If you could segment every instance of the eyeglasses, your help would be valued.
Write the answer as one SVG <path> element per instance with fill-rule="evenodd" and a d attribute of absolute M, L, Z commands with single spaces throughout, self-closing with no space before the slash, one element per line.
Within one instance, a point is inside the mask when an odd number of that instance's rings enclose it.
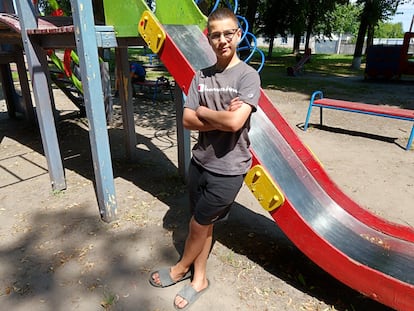
<path fill-rule="evenodd" d="M 226 30 L 223 32 L 216 32 L 209 34 L 210 39 L 215 42 L 219 41 L 222 35 L 223 35 L 226 41 L 228 42 L 232 41 L 233 38 L 239 28 L 237 28 L 233 29 Z"/>

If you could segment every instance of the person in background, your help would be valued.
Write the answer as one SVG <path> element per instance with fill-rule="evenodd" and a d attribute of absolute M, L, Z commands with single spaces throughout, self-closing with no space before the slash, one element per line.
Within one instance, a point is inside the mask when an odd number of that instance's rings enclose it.
<path fill-rule="evenodd" d="M 136 62 L 132 62 L 130 65 L 130 75 L 131 81 L 132 83 L 139 82 L 144 82 L 146 78 L 146 73 L 145 69 L 140 63 Z"/>
<path fill-rule="evenodd" d="M 146 71 L 144 67 L 138 62 L 131 62 L 130 65 L 130 75 L 131 83 L 133 84 L 137 82 L 145 82 L 146 78 Z M 116 78 L 115 83 L 115 91 L 114 96 L 117 97 L 119 96 L 119 83 L 118 78 Z"/>

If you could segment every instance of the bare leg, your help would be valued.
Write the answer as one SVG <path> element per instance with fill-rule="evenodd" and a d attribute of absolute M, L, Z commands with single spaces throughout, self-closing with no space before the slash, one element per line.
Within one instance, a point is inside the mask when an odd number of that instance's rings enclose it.
<path fill-rule="evenodd" d="M 191 285 L 196 291 L 200 291 L 206 288 L 208 285 L 206 274 L 206 269 L 207 261 L 212 243 L 213 225 L 200 225 L 192 218 L 190 222 L 190 230 L 189 235 L 186 241 L 184 253 L 182 258 L 172 269 L 172 273 L 174 270 L 183 271 L 188 271 L 191 264 L 194 264 L 194 271 L 193 278 Z M 188 302 L 178 295 L 173 303 L 179 308 L 184 308 Z"/>
<path fill-rule="evenodd" d="M 192 217 L 189 226 L 189 233 L 185 244 L 184 253 L 180 261 L 175 265 L 171 267 L 170 275 L 173 280 L 177 280 L 184 276 L 189 270 L 191 265 L 194 264 L 195 272 L 193 278 L 193 284 L 194 280 L 199 284 L 205 276 L 206 263 L 211 246 L 212 238 L 213 225 L 199 225 Z M 152 277 L 156 283 L 161 283 L 159 276 L 156 272 Z M 197 258 L 200 254 L 200 259 Z M 197 266 L 199 266 L 197 270 Z"/>

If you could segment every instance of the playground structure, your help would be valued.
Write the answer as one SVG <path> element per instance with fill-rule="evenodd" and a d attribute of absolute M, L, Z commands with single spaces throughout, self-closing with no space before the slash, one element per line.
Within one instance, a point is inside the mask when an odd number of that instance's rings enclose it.
<path fill-rule="evenodd" d="M 402 75 L 414 75 L 414 69 L 413 48 L 414 32 L 408 32 L 405 33 L 402 45 L 375 45 L 368 47 L 366 61 L 365 78 L 381 78 L 390 79 L 395 78 L 400 79 Z"/>
<path fill-rule="evenodd" d="M 8 16 L 2 16 L 2 24 L 6 25 L 25 52 L 36 104 L 36 112 L 53 188 L 62 189 L 66 188 L 53 114 L 54 104 L 50 89 L 49 76 L 45 48 L 76 48 L 80 58 L 80 68 L 84 91 L 85 106 L 90 128 L 90 140 L 95 173 L 98 202 L 102 219 L 109 222 L 116 217 L 116 200 L 106 124 L 98 57 L 98 47 L 115 48 L 120 101 L 124 127 L 127 155 L 133 160 L 136 146 L 132 102 L 132 91 L 129 79 L 128 46 L 146 44 L 157 54 L 176 82 L 175 94 L 187 93 L 194 71 L 214 63 L 215 58 L 203 33 L 206 19 L 192 0 L 182 0 L 175 3 L 173 12 L 170 1 L 157 1 L 155 15 L 143 0 L 104 0 L 103 5 L 106 25 L 101 28 L 95 25 L 91 0 L 72 0 L 73 23 L 57 26 L 58 18 L 52 22 L 36 17 L 30 0 L 22 0 L 17 3 L 18 23 L 9 21 Z M 371 298 L 398 310 L 411 310 L 414 302 L 414 231 L 410 228 L 389 223 L 368 212 L 343 193 L 328 176 L 318 161 L 299 139 L 293 130 L 262 90 L 258 111 L 252 117 L 251 141 L 254 164 L 246 182 L 263 207 L 269 212 L 277 224 L 300 250 L 323 269 L 345 284 Z M 190 159 L 190 134 L 181 127 L 182 96 L 175 96 L 176 102 L 179 170 L 183 175 Z"/>
<path fill-rule="evenodd" d="M 305 64 L 310 61 L 312 52 L 310 48 L 308 48 L 302 56 L 298 56 L 300 57 L 297 63 L 293 66 L 287 68 L 287 74 L 290 76 L 296 76 L 303 73 Z"/>

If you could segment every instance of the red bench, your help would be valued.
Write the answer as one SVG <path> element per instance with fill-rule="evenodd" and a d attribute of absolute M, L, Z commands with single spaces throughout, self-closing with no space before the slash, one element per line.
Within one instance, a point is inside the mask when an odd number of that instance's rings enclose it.
<path fill-rule="evenodd" d="M 323 93 L 320 91 L 316 91 L 312 94 L 309 106 L 304 126 L 304 131 L 307 130 L 311 113 L 313 107 L 320 107 L 320 125 L 322 125 L 323 112 L 323 108 L 339 110 L 358 113 L 359 113 L 402 120 L 414 122 L 414 115 L 414 110 L 405 109 L 390 107 L 380 106 L 369 104 L 354 102 L 325 98 L 323 98 Z M 406 150 L 410 149 L 414 136 L 414 123 L 413 124 L 410 135 L 406 146 Z"/>

